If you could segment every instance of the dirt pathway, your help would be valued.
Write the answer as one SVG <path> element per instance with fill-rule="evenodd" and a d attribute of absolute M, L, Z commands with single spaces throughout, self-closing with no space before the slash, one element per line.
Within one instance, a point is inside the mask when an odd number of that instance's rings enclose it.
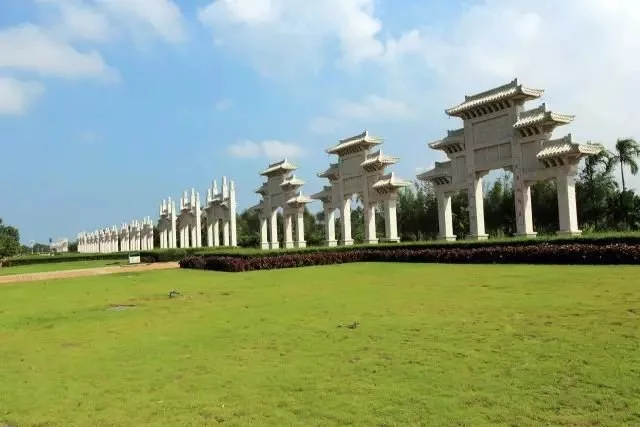
<path fill-rule="evenodd" d="M 178 262 L 170 262 L 168 263 L 159 263 L 132 265 L 117 266 L 57 271 L 32 273 L 28 273 L 0 276 L 0 284 L 6 284 L 11 283 L 55 279 L 102 275 L 118 273 L 134 272 L 166 269 L 179 268 Z"/>

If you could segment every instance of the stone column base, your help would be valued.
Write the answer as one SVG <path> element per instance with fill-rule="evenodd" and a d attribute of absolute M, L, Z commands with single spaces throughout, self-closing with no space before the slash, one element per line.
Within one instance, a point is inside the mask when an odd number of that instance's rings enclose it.
<path fill-rule="evenodd" d="M 457 237 L 456 235 L 452 235 L 450 236 L 438 236 L 438 240 L 450 242 L 456 241 Z"/>
<path fill-rule="evenodd" d="M 354 244 L 354 240 L 352 239 L 348 240 L 341 240 L 340 243 L 341 245 L 350 246 Z"/>
<path fill-rule="evenodd" d="M 479 234 L 475 235 L 471 235 L 467 236 L 467 240 L 471 240 L 480 241 L 488 240 L 488 234 Z"/>
<path fill-rule="evenodd" d="M 367 244 L 371 245 L 374 244 L 378 244 L 378 239 L 368 239 L 370 240 L 365 240 L 364 243 Z"/>
<path fill-rule="evenodd" d="M 262 243 L 261 246 L 262 249 L 265 250 L 269 250 L 270 248 L 270 244 L 268 243 Z"/>
<path fill-rule="evenodd" d="M 291 249 L 295 247 L 295 245 L 293 241 L 285 241 L 284 246 L 285 249 Z"/>
<path fill-rule="evenodd" d="M 334 247 L 338 245 L 338 244 L 337 240 L 326 240 L 325 242 L 326 246 L 330 247 Z"/>
<path fill-rule="evenodd" d="M 280 247 L 280 243 L 278 242 L 271 242 L 270 245 L 270 249 L 279 249 Z"/>
<path fill-rule="evenodd" d="M 556 234 L 557 236 L 566 237 L 570 237 L 579 236 L 582 234 L 582 230 L 571 230 L 569 231 L 557 231 Z"/>
<path fill-rule="evenodd" d="M 301 241 L 303 242 L 296 242 L 295 245 L 296 248 L 306 248 L 307 244 L 306 245 L 306 241 Z"/>
<path fill-rule="evenodd" d="M 536 232 L 532 232 L 530 233 L 516 233 L 515 232 L 514 237 L 521 238 L 535 238 L 537 237 L 537 233 Z"/>

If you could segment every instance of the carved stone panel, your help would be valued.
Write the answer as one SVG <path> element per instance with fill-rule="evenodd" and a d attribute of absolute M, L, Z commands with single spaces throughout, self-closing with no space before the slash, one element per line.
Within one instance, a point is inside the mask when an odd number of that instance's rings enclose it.
<path fill-rule="evenodd" d="M 497 117 L 473 124 L 473 134 L 473 148 L 480 148 L 503 143 L 508 141 L 511 139 L 513 132 L 512 123 L 509 115 L 505 114 Z"/>

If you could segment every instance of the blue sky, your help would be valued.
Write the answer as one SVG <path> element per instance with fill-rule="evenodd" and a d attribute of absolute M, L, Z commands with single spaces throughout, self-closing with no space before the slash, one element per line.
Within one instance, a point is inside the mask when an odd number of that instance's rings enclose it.
<path fill-rule="evenodd" d="M 464 95 L 500 85 L 516 77 L 529 86 L 547 89 L 542 101 L 558 112 L 577 115 L 574 124 L 556 131 L 558 138 L 571 131 L 578 139 L 599 141 L 611 146 L 617 136 L 640 136 L 635 103 L 640 93 L 635 77 L 640 70 L 640 36 L 640 3 L 634 0 L 541 0 L 416 1 L 404 0 L 326 0 L 320 3 L 295 0 L 67 0 L 11 0 L 0 2 L 0 142 L 3 160 L 0 167 L 0 218 L 20 228 L 23 241 L 75 236 L 78 232 L 157 215 L 158 204 L 167 196 L 177 199 L 183 190 L 195 187 L 203 197 L 210 182 L 225 175 L 236 181 L 240 210 L 257 203 L 261 169 L 285 156 L 301 167 L 296 174 L 307 181 L 304 194 L 316 193 L 324 183 L 316 176 L 330 161 L 324 150 L 341 138 L 367 130 L 386 139 L 383 150 L 402 159 L 392 170 L 409 179 L 442 158 L 425 145 L 461 123 L 445 115 L 443 110 L 460 102 Z M 639 178 L 631 178 L 631 184 L 638 189 Z"/>

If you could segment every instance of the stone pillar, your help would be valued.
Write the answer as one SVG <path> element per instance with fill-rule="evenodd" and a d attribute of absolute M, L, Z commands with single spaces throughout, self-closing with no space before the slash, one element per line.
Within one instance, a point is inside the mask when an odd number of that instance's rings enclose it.
<path fill-rule="evenodd" d="M 190 238 L 189 227 L 188 225 L 182 225 L 181 228 L 181 243 L 180 247 L 185 249 L 190 247 L 190 241 L 189 243 Z"/>
<path fill-rule="evenodd" d="M 389 198 L 384 200 L 385 218 L 385 241 L 390 242 L 398 243 L 400 240 L 398 236 L 397 225 L 397 202 L 395 198 Z"/>
<path fill-rule="evenodd" d="M 219 220 L 216 218 L 213 224 L 213 231 L 214 247 L 219 247 L 220 245 L 220 233 Z"/>
<path fill-rule="evenodd" d="M 225 219 L 223 222 L 223 246 L 227 247 L 230 246 L 230 221 Z"/>
<path fill-rule="evenodd" d="M 194 224 L 190 225 L 190 235 L 191 233 L 190 246 L 192 248 L 197 248 L 197 240 L 199 231 L 197 227 Z"/>
<path fill-rule="evenodd" d="M 364 231 L 365 235 L 364 238 L 366 244 L 377 244 L 378 242 L 376 228 L 376 204 L 368 203 L 364 207 L 364 219 L 365 225 Z"/>
<path fill-rule="evenodd" d="M 522 181 L 519 186 L 516 182 L 514 186 L 516 193 L 515 197 L 516 229 L 515 236 L 524 237 L 536 237 L 536 234 L 533 229 L 532 205 L 531 194 L 531 183 Z"/>
<path fill-rule="evenodd" d="M 352 233 L 351 224 L 351 197 L 347 198 L 343 198 L 341 208 L 341 226 L 342 238 L 340 243 L 344 245 L 353 245 Z"/>
<path fill-rule="evenodd" d="M 279 247 L 278 237 L 277 218 L 277 208 L 270 211 L 270 249 L 278 249 Z"/>
<path fill-rule="evenodd" d="M 208 247 L 212 247 L 214 246 L 213 237 L 213 216 L 209 214 L 211 211 L 210 210 L 206 217 L 207 223 L 207 245 Z"/>
<path fill-rule="evenodd" d="M 294 247 L 293 234 L 293 215 L 285 211 L 284 216 L 284 225 L 285 231 L 284 236 L 285 240 L 284 245 L 285 248 L 290 249 Z"/>
<path fill-rule="evenodd" d="M 268 250 L 270 247 L 268 237 L 268 220 L 263 214 L 260 218 L 261 240 L 261 248 L 264 250 Z"/>
<path fill-rule="evenodd" d="M 171 215 L 170 213 L 171 225 L 170 232 L 168 240 L 170 248 L 177 248 L 177 232 L 176 228 L 177 224 L 176 225 L 177 220 L 175 214 L 176 211 L 175 202 L 172 202 L 170 198 L 169 199 L 168 205 L 171 206 Z"/>
<path fill-rule="evenodd" d="M 485 232 L 483 193 L 483 174 L 477 173 L 470 173 L 471 176 L 468 181 L 468 204 L 470 224 L 470 232 L 469 239 L 474 240 L 485 240 L 489 237 Z"/>
<path fill-rule="evenodd" d="M 324 208 L 325 222 L 325 229 L 326 245 L 332 247 L 337 245 L 335 234 L 335 208 L 330 208 L 326 207 Z"/>
<path fill-rule="evenodd" d="M 558 235 L 574 236 L 582 233 L 578 226 L 575 190 L 575 175 L 571 172 L 559 171 L 559 175 L 556 180 L 557 182 L 558 207 L 559 213 L 559 228 Z"/>
<path fill-rule="evenodd" d="M 306 248 L 305 234 L 304 213 L 304 208 L 303 208 L 297 212 L 296 236 L 296 247 L 301 248 Z"/>
<path fill-rule="evenodd" d="M 201 225 L 202 215 L 200 201 L 199 193 L 195 193 L 195 206 L 194 210 L 195 218 L 195 229 L 196 227 L 195 236 L 195 241 L 191 244 L 195 247 L 198 248 L 202 247 L 202 230 Z"/>
<path fill-rule="evenodd" d="M 237 217 L 236 219 L 237 211 L 235 189 L 235 185 L 234 181 L 230 181 L 229 206 L 229 213 L 230 229 L 231 237 L 230 246 L 234 247 L 238 247 L 237 240 Z"/>
<path fill-rule="evenodd" d="M 453 234 L 452 211 L 452 197 L 451 193 L 446 193 L 443 191 L 439 190 L 437 191 L 438 207 L 439 233 L 439 239 L 449 241 L 455 241 L 457 237 Z"/>

